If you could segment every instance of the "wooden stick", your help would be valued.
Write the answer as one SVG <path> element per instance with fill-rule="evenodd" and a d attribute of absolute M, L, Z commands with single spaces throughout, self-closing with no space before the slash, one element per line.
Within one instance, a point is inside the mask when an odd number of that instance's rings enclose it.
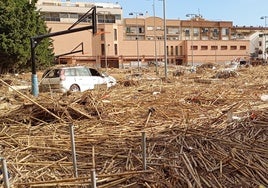
<path fill-rule="evenodd" d="M 1 79 L 0 80 L 4 85 L 5 85 L 13 90 L 25 98 L 30 101 L 34 104 L 42 109 L 57 119 L 62 122 L 64 122 L 64 120 L 63 120 L 59 117 L 53 113 L 49 111 L 49 110 L 45 108 L 41 105 L 39 104 L 35 101 L 22 93 L 14 88 L 14 87 L 11 86 Z"/>

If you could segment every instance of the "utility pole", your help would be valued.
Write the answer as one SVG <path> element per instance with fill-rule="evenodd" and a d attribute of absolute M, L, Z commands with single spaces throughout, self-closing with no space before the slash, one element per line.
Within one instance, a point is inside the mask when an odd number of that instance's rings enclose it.
<path fill-rule="evenodd" d="M 155 7 L 155 0 L 153 0 L 153 9 L 154 23 L 154 49 L 155 53 L 154 51 L 155 55 L 154 53 L 155 57 L 155 67 L 156 75 L 158 75 L 158 66 L 157 51 L 157 44 L 156 29 L 156 21 L 155 16 L 156 18 Z"/>
<path fill-rule="evenodd" d="M 266 64 L 267 60 L 267 56 L 266 41 L 266 20 L 268 17 L 268 16 L 263 16 L 259 19 L 264 19 L 265 21 L 264 30 L 263 34 L 264 32 L 264 51 L 263 49 L 264 57 L 264 61 Z"/>
<path fill-rule="evenodd" d="M 194 66 L 194 62 L 193 51 L 193 33 L 194 35 L 193 28 L 193 18 L 198 16 L 196 15 L 198 14 L 186 14 L 186 17 L 190 17 L 191 21 L 191 30 L 190 34 L 191 46 L 191 60 L 192 66 Z"/>
<path fill-rule="evenodd" d="M 139 32 L 138 23 L 138 15 L 143 16 L 143 13 L 137 12 L 132 12 L 128 14 L 130 15 L 134 15 L 135 13 L 136 25 L 136 34 L 137 48 L 136 46 L 137 50 L 137 56 L 138 66 L 138 70 L 140 70 L 140 64 L 139 49 L 139 40 L 138 36 Z"/>
<path fill-rule="evenodd" d="M 167 1 L 163 0 L 163 9 L 164 25 L 164 54 L 165 70 L 165 78 L 167 81 L 167 38 L 166 23 L 166 2 Z"/>

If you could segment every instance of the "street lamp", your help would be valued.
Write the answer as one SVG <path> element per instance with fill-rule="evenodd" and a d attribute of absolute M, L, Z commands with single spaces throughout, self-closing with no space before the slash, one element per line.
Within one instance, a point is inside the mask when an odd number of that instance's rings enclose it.
<path fill-rule="evenodd" d="M 156 20 L 155 16 L 156 18 L 155 7 L 155 0 L 153 0 L 153 9 L 154 23 L 154 46 L 155 50 L 154 48 L 155 52 L 155 60 L 156 72 L 156 76 L 158 73 L 158 67 L 157 52 L 157 48 L 156 33 Z"/>
<path fill-rule="evenodd" d="M 155 72 L 156 70 L 156 76 L 158 73 L 158 68 L 157 53 L 157 48 L 156 33 L 156 21 L 155 16 L 156 18 L 155 9 L 155 0 L 153 0 L 153 9 L 154 23 L 154 44 L 155 58 L 155 67 L 156 65 L 155 69 L 156 68 Z"/>
<path fill-rule="evenodd" d="M 160 0 L 158 1 L 163 1 L 163 11 L 164 27 L 164 57 L 165 73 L 165 78 L 167 81 L 167 38 L 166 23 L 166 0 Z"/>
<path fill-rule="evenodd" d="M 106 13 L 109 14 L 111 13 L 108 11 L 99 11 L 99 13 L 103 13 L 103 18 L 104 16 L 103 20 L 104 18 L 103 24 L 104 22 L 104 49 L 105 55 L 104 53 L 105 57 L 105 63 L 106 73 L 108 68 L 107 53 L 107 45 L 105 33 L 109 33 L 107 32 L 105 32 L 106 22 Z"/>
<path fill-rule="evenodd" d="M 264 48 L 263 53 L 264 51 L 265 64 L 267 59 L 266 46 L 266 20 L 268 17 L 268 16 L 263 16 L 259 19 L 264 19 L 265 20 L 264 31 Z"/>
<path fill-rule="evenodd" d="M 131 15 L 135 15 L 136 21 L 136 34 L 137 48 L 137 54 L 138 66 L 138 70 L 140 70 L 140 63 L 139 52 L 139 48 L 138 35 L 139 31 L 138 26 L 138 18 L 137 20 L 138 16 L 143 16 L 143 13 L 137 12 L 132 12 L 128 14 Z"/>
<path fill-rule="evenodd" d="M 165 64 L 165 78 L 167 81 L 167 38 L 166 23 L 166 4 L 165 0 L 163 0 L 163 9 L 164 25 L 164 48 Z"/>
<path fill-rule="evenodd" d="M 194 63 L 193 54 L 193 18 L 198 16 L 195 14 L 186 14 L 186 17 L 190 17 L 191 19 L 191 30 L 190 34 L 191 46 L 191 51 L 192 65 L 192 67 Z"/>

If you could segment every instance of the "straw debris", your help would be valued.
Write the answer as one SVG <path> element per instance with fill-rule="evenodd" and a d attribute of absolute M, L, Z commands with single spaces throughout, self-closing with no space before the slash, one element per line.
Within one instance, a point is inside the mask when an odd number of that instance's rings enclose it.
<path fill-rule="evenodd" d="M 98 89 L 81 93 L 60 94 L 50 93 L 41 93 L 38 98 L 34 98 L 27 92 L 14 91 L 9 93 L 3 93 L 1 100 L 1 105 L 6 104 L 5 108 L 0 108 L 0 155 L 6 159 L 10 176 L 10 181 L 13 187 L 87 187 L 91 184 L 90 171 L 95 168 L 97 176 L 97 187 L 236 187 L 263 187 L 268 186 L 268 127 L 268 105 L 266 101 L 261 100 L 261 95 L 267 93 L 267 66 L 238 69 L 239 74 L 235 77 L 227 77 L 223 79 L 213 78 L 214 72 L 210 70 L 206 72 L 203 66 L 201 73 L 185 73 L 177 77 L 172 77 L 166 82 L 154 75 L 154 71 L 147 71 L 137 78 L 128 79 L 124 72 L 113 72 L 118 81 L 118 85 L 108 90 Z M 78 168 L 78 177 L 73 176 L 72 155 L 69 128 L 70 124 L 74 125 L 77 162 Z M 141 139 L 142 132 L 146 133 L 147 170 L 143 170 Z M 0 85 L 7 88 L 12 82 Z"/>

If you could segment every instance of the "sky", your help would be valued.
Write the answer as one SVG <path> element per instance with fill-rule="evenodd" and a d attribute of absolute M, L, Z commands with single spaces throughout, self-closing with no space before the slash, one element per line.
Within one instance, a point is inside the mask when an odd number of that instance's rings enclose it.
<path fill-rule="evenodd" d="M 185 14 L 200 14 L 204 19 L 214 21 L 232 21 L 234 26 L 265 26 L 265 19 L 259 19 L 263 16 L 267 16 L 266 22 L 266 26 L 268 26 L 268 0 L 165 0 L 166 7 L 165 11 L 166 15 L 166 19 L 178 19 L 185 20 L 189 19 Z M 118 4 L 122 6 L 123 10 L 124 17 L 134 17 L 129 15 L 129 13 L 139 13 L 148 14 L 153 16 L 153 3 L 155 6 L 155 15 L 159 17 L 163 17 L 163 0 L 72 0 L 72 2 L 107 2 L 114 3 L 118 2 Z"/>

